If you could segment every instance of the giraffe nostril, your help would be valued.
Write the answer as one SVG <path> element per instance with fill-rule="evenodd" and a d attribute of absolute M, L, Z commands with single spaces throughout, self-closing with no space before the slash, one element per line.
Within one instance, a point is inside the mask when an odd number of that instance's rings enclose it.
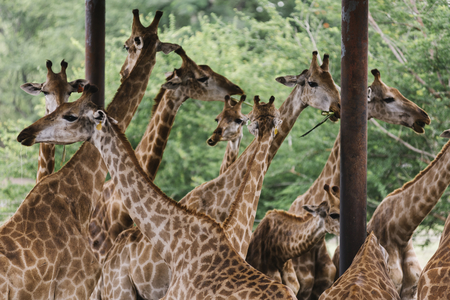
<path fill-rule="evenodd" d="M 216 142 L 210 138 L 210 139 L 207 140 L 207 144 L 210 146 L 214 146 L 218 143 Z"/>

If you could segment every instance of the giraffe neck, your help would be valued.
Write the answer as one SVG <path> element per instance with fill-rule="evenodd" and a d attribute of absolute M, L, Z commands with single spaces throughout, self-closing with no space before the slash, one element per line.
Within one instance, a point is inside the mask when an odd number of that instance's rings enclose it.
<path fill-rule="evenodd" d="M 55 164 L 55 145 L 51 144 L 43 143 L 41 143 L 39 147 L 38 168 L 37 177 L 36 182 L 38 182 L 44 177 L 48 175 L 53 173 Z"/>
<path fill-rule="evenodd" d="M 320 299 L 336 299 L 336 295 L 340 298 L 356 298 L 360 295 L 378 295 L 377 299 L 400 299 L 400 298 L 389 276 L 384 256 L 374 234 L 370 234 L 356 255 L 351 265 L 343 275 L 328 289 L 323 293 Z"/>
<path fill-rule="evenodd" d="M 297 197 L 289 209 L 289 212 L 299 215 L 303 215 L 305 211 L 302 207 L 306 204 L 317 205 L 325 199 L 326 199 L 326 193 L 323 187 L 326 183 L 331 186 L 340 186 L 340 132 L 336 139 L 333 147 L 326 163 L 320 175 L 319 176 L 305 193 Z"/>
<path fill-rule="evenodd" d="M 125 136 L 118 127 L 106 121 L 101 131 L 96 131 L 90 141 L 100 152 L 118 192 L 132 219 L 149 240 L 156 250 L 171 268 L 176 267 L 183 258 L 183 252 L 196 242 L 199 234 L 205 230 L 212 236 L 216 235 L 212 232 L 223 230 L 208 217 L 189 210 L 179 205 L 163 193 L 148 177 L 139 164 L 132 148 Z"/>
<path fill-rule="evenodd" d="M 200 212 L 207 214 L 220 223 L 224 222 L 229 214 L 230 207 L 234 200 L 239 188 L 239 185 L 247 170 L 247 165 L 251 157 L 256 141 L 254 140 L 233 164 L 229 167 L 227 171 L 215 179 L 201 185 L 186 195 L 180 202 L 185 205 Z M 278 133 L 275 137 L 269 149 L 267 168 L 268 168 L 273 157 L 280 146 L 292 128 L 300 113 L 308 106 L 301 101 L 303 86 L 296 86 L 279 110 L 280 114 L 280 118 L 283 122 L 278 128 Z"/>
<path fill-rule="evenodd" d="M 277 152 L 283 142 L 293 127 L 296 121 L 301 113 L 307 106 L 303 100 L 306 95 L 303 95 L 303 86 L 297 85 L 290 94 L 279 109 L 280 115 L 283 122 L 278 129 L 278 133 L 275 137 L 273 142 L 270 148 L 268 161 L 270 165 L 273 158 Z"/>
<path fill-rule="evenodd" d="M 238 157 L 239 153 L 239 149 L 242 138 L 242 132 L 241 135 L 235 139 L 227 142 L 227 146 L 226 149 L 220 169 L 220 173 L 218 174 L 223 174 L 236 160 Z"/>
<path fill-rule="evenodd" d="M 154 180 L 163 157 L 163 153 L 167 144 L 172 126 L 175 120 L 176 115 L 181 105 L 188 97 L 182 96 L 178 96 L 174 91 L 161 89 L 155 101 L 157 106 L 153 113 L 152 117 L 142 138 L 135 151 L 136 156 L 139 162 L 151 180 Z M 161 93 L 162 94 L 161 99 L 157 99 Z"/>
<path fill-rule="evenodd" d="M 100 202 L 103 187 L 108 171 L 96 149 L 89 143 L 84 143 L 69 161 L 58 173 L 62 181 L 66 180 L 70 183 L 68 187 L 62 191 L 70 201 L 81 197 L 85 205 L 75 210 L 75 213 L 79 215 L 78 219 L 82 220 L 83 227 L 87 236 L 90 236 L 92 231 L 96 232 L 102 229 L 97 228 L 88 228 L 92 207 L 98 207 Z M 137 63 L 127 78 L 122 82 L 107 109 L 108 115 L 118 121 L 118 126 L 124 130 L 129 124 L 131 119 L 142 99 L 146 89 L 149 77 L 155 63 L 156 47 L 145 44 L 145 51 L 143 51 Z M 77 203 L 74 207 L 78 207 Z"/>
<path fill-rule="evenodd" d="M 298 257 L 312 249 L 326 234 L 324 218 L 314 217 L 310 214 L 299 216 L 276 210 L 267 214 L 257 228 L 252 236 L 246 261 L 257 269 L 262 271 L 263 269 L 282 270 L 285 263 L 290 259 Z"/>
<path fill-rule="evenodd" d="M 135 112 L 143 97 L 148 84 L 149 79 L 156 62 L 156 48 L 151 43 L 155 41 L 144 40 L 144 49 L 128 77 L 122 82 L 112 101 L 107 108 L 108 115 L 118 121 L 118 124 L 121 130 L 125 131 L 129 124 Z"/>
<path fill-rule="evenodd" d="M 443 147 L 441 151 L 431 163 L 412 180 L 407 183 L 387 196 L 379 205 L 367 226 L 369 232 L 373 230 L 380 239 L 380 244 L 387 245 L 398 244 L 398 246 L 405 246 L 411 238 L 413 233 L 418 226 L 434 207 L 446 189 L 450 182 L 450 170 L 448 167 L 450 159 L 450 140 Z"/>
<path fill-rule="evenodd" d="M 241 257 L 245 258 L 248 248 L 250 240 L 257 207 L 262 187 L 263 179 L 268 167 L 267 158 L 268 152 L 273 139 L 272 133 L 268 133 L 259 140 L 256 144 L 256 148 L 248 162 L 247 171 L 241 183 L 235 198 L 231 205 L 228 217 L 223 224 L 223 227 L 227 233 L 233 247 Z"/>

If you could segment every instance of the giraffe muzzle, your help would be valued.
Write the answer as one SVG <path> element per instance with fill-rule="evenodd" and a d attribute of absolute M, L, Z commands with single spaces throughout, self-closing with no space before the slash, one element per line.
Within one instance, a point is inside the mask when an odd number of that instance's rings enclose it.
<path fill-rule="evenodd" d="M 25 146 L 31 146 L 35 144 L 35 140 L 36 136 L 27 132 L 27 129 L 25 129 L 18 135 L 17 140 L 19 142 Z"/>
<path fill-rule="evenodd" d="M 212 147 L 216 145 L 217 145 L 218 141 L 214 140 L 211 138 L 210 137 L 207 141 L 207 144 Z"/>

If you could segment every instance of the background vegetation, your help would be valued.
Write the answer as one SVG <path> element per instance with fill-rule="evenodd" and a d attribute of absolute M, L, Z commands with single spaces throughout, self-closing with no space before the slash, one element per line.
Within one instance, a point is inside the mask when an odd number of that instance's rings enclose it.
<path fill-rule="evenodd" d="M 108 0 L 106 10 L 106 103 L 112 98 L 119 84 L 119 70 L 126 56 L 123 45 L 130 32 L 133 8 L 139 8 L 144 24 L 149 24 L 157 8 L 165 12 L 160 27 L 160 40 L 181 44 L 190 57 L 200 64 L 207 64 L 243 88 L 250 97 L 257 94 L 265 100 L 274 94 L 278 108 L 292 90 L 274 81 L 277 76 L 298 74 L 309 65 L 312 50 L 318 50 L 320 54 L 329 53 L 331 58 L 331 72 L 336 83 L 340 84 L 340 45 L 341 1 L 325 0 L 282 0 L 278 1 L 256 0 L 164 0 L 152 1 L 136 0 L 131 4 L 116 0 Z M 448 49 L 450 48 L 449 2 L 444 0 L 421 0 L 395 1 L 371 0 L 370 4 L 369 47 L 369 69 L 378 68 L 385 83 L 398 89 L 408 98 L 426 110 L 433 121 L 422 136 L 409 129 L 381 123 L 382 128 L 368 124 L 368 216 L 387 194 L 411 179 L 431 161 L 446 141 L 438 137 L 448 126 L 450 82 Z M 59 71 L 59 62 L 63 59 L 69 62 L 68 79 L 84 78 L 84 1 L 17 0 L 0 2 L 0 210 L 4 217 L 13 212 L 32 187 L 37 169 L 38 145 L 26 149 L 15 141 L 18 132 L 44 114 L 44 96 L 32 97 L 18 87 L 25 82 L 43 82 L 46 75 L 45 60 L 53 60 L 54 70 Z M 211 149 L 204 143 L 216 126 L 214 119 L 224 106 L 221 102 L 207 103 L 191 99 L 180 107 L 156 182 L 171 197 L 179 199 L 196 186 L 217 176 L 226 144 L 222 143 Z M 320 173 L 327 159 L 339 129 L 339 124 L 326 123 L 305 138 L 299 137 L 321 120 L 320 112 L 309 107 L 301 116 L 271 165 L 265 179 L 257 218 L 261 218 L 268 209 L 276 208 L 287 209 L 295 198 L 307 190 Z M 148 123 L 153 99 L 164 79 L 164 73 L 180 66 L 182 60 L 175 54 L 166 55 L 158 54 L 156 66 L 153 71 L 145 97 L 126 133 L 133 146 L 137 145 Z M 421 229 L 426 230 L 443 224 L 450 208 L 449 193 L 446 192 Z M 388 136 L 383 129 L 416 148 L 432 154 L 428 155 L 414 151 Z M 67 146 L 66 160 L 76 151 L 79 145 Z M 62 157 L 62 147 L 57 146 L 57 170 Z M 253 137 L 246 131 L 242 151 Z M 28 185 L 16 185 L 17 179 L 23 179 Z M 71 102 L 79 96 L 71 95 Z"/>

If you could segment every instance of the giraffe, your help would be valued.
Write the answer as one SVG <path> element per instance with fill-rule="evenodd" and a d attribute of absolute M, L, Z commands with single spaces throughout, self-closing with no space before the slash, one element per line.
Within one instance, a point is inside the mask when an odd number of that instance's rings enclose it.
<path fill-rule="evenodd" d="M 79 79 L 69 82 L 67 80 L 66 70 L 69 64 L 63 60 L 61 62 L 61 71 L 58 73 L 54 73 L 52 69 L 52 62 L 48 59 L 46 63 L 47 72 L 46 81 L 42 83 L 26 83 L 20 86 L 20 88 L 30 95 L 38 95 L 42 92 L 45 95 L 46 109 L 45 115 L 47 115 L 55 110 L 60 104 L 67 102 L 72 92 L 81 92 L 84 85 L 88 83 L 88 80 L 83 79 Z M 39 145 L 38 168 L 36 180 L 38 183 L 43 177 L 53 173 L 55 164 L 55 145 L 43 143 Z"/>
<path fill-rule="evenodd" d="M 411 238 L 415 230 L 429 213 L 437 203 L 450 182 L 450 173 L 448 170 L 448 162 L 450 158 L 450 141 L 443 146 L 440 152 L 432 162 L 413 179 L 391 193 L 379 204 L 367 226 L 368 230 L 373 230 L 375 234 L 380 240 L 380 244 L 384 246 L 389 254 L 388 267 L 390 271 L 390 276 L 402 299 L 415 299 L 420 274 L 422 270 L 415 254 Z"/>
<path fill-rule="evenodd" d="M 234 250 L 222 226 L 209 217 L 184 207 L 164 194 L 148 177 L 139 164 L 131 146 L 114 119 L 109 117 L 105 112 L 90 101 L 88 94 L 96 91 L 96 87 L 87 85 L 82 97 L 77 101 L 62 105 L 47 118 L 42 118 L 23 130 L 17 140 L 25 145 L 31 145 L 36 142 L 49 142 L 63 144 L 73 143 L 79 141 L 88 141 L 98 149 L 133 220 L 154 246 L 156 250 L 169 265 L 172 272 L 171 284 L 164 299 L 253 299 L 257 298 L 278 299 L 295 299 L 295 296 L 289 288 L 272 280 L 247 264 Z M 257 116 L 258 140 L 265 131 L 274 136 L 274 115 L 264 115 L 267 109 L 261 109 L 262 114 Z"/>
<path fill-rule="evenodd" d="M 156 97 L 151 119 L 143 136 L 135 151 L 136 156 L 139 162 L 151 180 L 155 179 L 177 112 L 180 107 L 188 98 L 192 98 L 204 101 L 223 101 L 228 95 L 243 94 L 243 90 L 225 77 L 215 72 L 208 65 L 198 65 L 186 55 L 185 51 L 181 47 L 174 51 L 183 59 L 181 67 L 168 74 L 166 80 Z M 115 191 L 114 182 L 109 181 L 105 184 L 101 199 L 97 203 L 90 225 L 90 242 L 95 252 L 99 257 L 102 263 L 119 233 L 133 225 L 127 210 L 124 206 L 119 194 Z"/>
<path fill-rule="evenodd" d="M 296 295 L 300 286 L 293 268 L 291 259 L 300 255 L 308 251 L 319 241 L 324 237 L 326 232 L 339 235 L 339 220 L 332 217 L 332 211 L 327 201 L 323 201 L 319 206 L 311 205 L 305 205 L 304 208 L 308 213 L 302 216 L 279 210 L 273 210 L 268 212 L 256 229 L 251 238 L 246 260 L 249 264 L 275 280 L 284 284 L 291 288 Z M 330 198 L 330 203 L 339 202 L 335 194 L 335 190 L 327 185 L 323 186 Z M 291 272 L 286 273 L 282 271 L 291 269 Z M 283 268 L 285 264 L 289 265 Z"/>
<path fill-rule="evenodd" d="M 224 157 L 220 169 L 219 175 L 225 172 L 228 168 L 237 158 L 239 154 L 239 149 L 242 137 L 243 138 L 242 127 L 248 120 L 247 116 L 241 113 L 242 104 L 245 100 L 245 98 L 236 103 L 232 98 L 226 96 L 223 111 L 216 117 L 215 121 L 219 124 L 214 131 L 212 136 L 206 141 L 209 146 L 215 146 L 220 141 L 228 141 Z"/>
<path fill-rule="evenodd" d="M 228 95 L 243 94 L 243 90 L 225 77 L 215 72 L 208 65 L 197 65 L 186 53 L 181 47 L 174 51 L 182 58 L 182 64 L 180 68 L 166 74 L 167 78 L 156 97 L 151 119 L 143 136 L 135 151 L 136 157 L 152 181 L 155 177 L 162 159 L 163 153 L 167 143 L 172 126 L 179 108 L 189 97 L 204 101 L 223 101 Z M 132 226 L 133 222 L 120 196 L 115 189 L 114 182 L 109 181 L 105 184 L 101 199 L 97 203 L 90 224 L 90 242 L 94 251 L 103 265 L 109 251 L 120 233 Z M 101 278 L 91 298 L 96 299 L 101 299 L 100 295 L 103 283 Z"/>
<path fill-rule="evenodd" d="M 450 272 L 449 271 L 450 267 L 449 260 L 450 236 L 450 214 L 446 220 L 443 232 L 442 233 L 438 249 L 428 262 L 421 272 L 418 283 L 418 290 L 417 294 L 419 300 L 427 299 L 431 300 L 444 299 L 448 299 L 450 294 L 449 285 L 450 280 L 449 276 Z M 450 131 L 446 130 L 440 135 L 441 137 L 450 138 Z"/>
<path fill-rule="evenodd" d="M 336 299 L 383 299 L 388 300 L 400 298 L 388 274 L 387 261 L 388 255 L 385 249 L 379 244 L 375 234 L 371 232 L 366 239 L 365 243 L 361 247 L 354 259 L 351 265 L 341 277 L 328 289 L 320 296 L 319 300 Z"/>
<path fill-rule="evenodd" d="M 329 56 L 325 55 L 323 61 L 323 65 L 319 66 L 317 62 L 317 52 L 313 52 L 313 57 L 310 67 L 294 78 L 298 81 L 290 85 L 296 87 L 280 108 L 280 118 L 283 119 L 283 124 L 277 128 L 278 132 L 269 149 L 267 168 L 276 152 L 294 124 L 301 111 L 309 105 L 318 109 L 336 112 L 335 117 L 339 117 L 339 94 L 328 70 Z M 215 179 L 198 187 L 192 192 L 182 199 L 180 203 L 192 209 L 206 214 L 214 218 L 217 222 L 222 223 L 229 217 L 232 205 L 247 170 L 248 163 L 256 146 L 254 141 L 244 152 L 235 163 L 231 165 L 227 171 Z M 130 256 L 143 257 L 139 262 L 141 263 L 146 260 L 146 268 L 160 271 L 163 267 L 162 259 L 156 260 L 157 255 L 153 255 L 152 245 L 131 230 L 124 232 L 120 245 L 115 245 L 114 253 L 121 253 L 122 263 L 126 264 L 131 261 Z M 247 224 L 241 229 L 249 234 L 239 236 L 241 240 L 234 240 L 241 250 L 242 256 L 245 257 L 251 233 L 254 217 L 256 210 L 255 200 L 259 199 L 259 192 L 253 203 L 247 203 L 250 207 L 245 211 L 251 211 L 253 216 L 237 223 L 242 225 Z M 170 278 L 170 272 L 163 272 L 164 280 L 152 280 L 151 284 L 154 291 L 163 291 Z M 132 289 L 128 270 L 121 270 L 124 285 Z M 146 272 L 152 278 L 156 278 L 153 272 Z M 126 248 L 127 243 L 133 244 Z M 138 274 L 144 273 L 140 269 Z M 117 264 L 112 268 L 118 268 Z M 239 229 L 237 225 L 234 230 Z M 143 243 L 147 245 L 136 245 Z M 144 279 L 149 281 L 150 277 Z M 261 181 L 258 185 L 263 185 Z M 136 281 L 140 279 L 132 278 Z"/>
<path fill-rule="evenodd" d="M 117 239 L 116 242 L 108 254 L 108 258 L 104 265 L 103 271 L 104 287 L 102 292 L 101 299 L 135 299 L 136 295 L 148 299 L 160 299 L 168 289 L 172 272 L 160 256 L 158 256 L 149 240 L 145 238 L 138 228 L 133 228 L 123 232 Z M 246 241 L 250 239 L 251 231 L 264 175 L 267 167 L 266 159 L 273 136 L 268 134 L 262 138 L 257 126 L 263 128 L 260 121 L 255 117 L 253 111 L 248 115 L 252 121 L 249 130 L 257 137 L 258 143 L 254 143 L 252 148 L 248 150 L 252 153 L 252 158 L 249 162 L 248 172 L 240 184 L 240 190 L 233 201 L 230 214 L 222 225 L 234 249 L 243 259 L 248 246 Z M 278 117 L 279 113 L 273 107 L 274 97 L 272 97 L 264 115 L 275 116 L 273 127 L 277 128 L 280 122 Z M 261 103 L 256 109 L 266 108 L 266 104 Z M 255 96 L 254 101 L 259 104 L 259 97 Z M 245 94 L 241 99 L 241 104 L 245 99 Z M 259 111 L 256 115 L 262 115 Z"/>
<path fill-rule="evenodd" d="M 430 124 L 430 119 L 425 111 L 403 96 L 397 89 L 387 86 L 381 79 L 381 74 L 376 68 L 370 71 L 374 77 L 374 80 L 368 89 L 368 118 L 375 118 L 393 124 L 401 125 L 411 128 L 417 133 L 423 133 L 425 124 Z M 320 295 L 325 290 L 330 287 L 338 273 L 326 249 L 325 241 L 322 241 L 308 253 L 294 259 L 293 262 L 301 288 L 299 292 L 298 297 L 302 299 L 318 299 Z M 324 184 L 330 183 L 331 185 L 339 186 L 340 182 L 340 134 L 338 134 L 328 159 L 320 175 L 307 191 L 303 194 L 297 197 L 290 207 L 289 212 L 301 215 L 303 212 L 302 206 L 306 204 L 317 205 L 327 197 L 322 188 Z"/>
<path fill-rule="evenodd" d="M 32 189 L 13 216 L 0 227 L 0 258 L 2 267 L 0 273 L 0 300 L 6 296 L 10 299 L 72 299 L 87 298 L 95 286 L 101 271 L 101 265 L 88 245 L 88 230 L 89 218 L 92 212 L 93 201 L 99 198 L 107 173 L 107 169 L 97 150 L 89 143 L 84 143 L 74 156 L 57 172 L 45 177 Z M 128 76 L 124 79 L 109 106 L 110 116 L 117 120 L 119 128 L 126 129 L 144 94 L 149 77 L 155 63 L 156 51 L 161 48 L 171 48 L 170 44 L 161 45 L 156 33 L 158 24 L 162 14 L 158 12 L 148 30 L 151 34 L 143 38 L 144 45 L 139 58 Z M 139 17 L 138 11 L 134 10 L 135 18 Z M 70 104 L 64 102 L 60 107 Z M 82 97 L 89 96 L 87 92 Z M 46 117 L 51 119 L 51 113 Z"/>

